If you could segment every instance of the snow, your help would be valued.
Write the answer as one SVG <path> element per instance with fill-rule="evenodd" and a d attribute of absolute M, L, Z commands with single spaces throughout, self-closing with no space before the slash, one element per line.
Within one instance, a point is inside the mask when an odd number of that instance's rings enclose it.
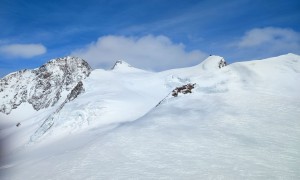
<path fill-rule="evenodd" d="M 282 56 L 261 60 L 234 63 L 219 69 L 218 64 L 223 58 L 219 56 L 211 56 L 200 64 L 190 68 L 175 69 L 157 73 L 140 70 L 130 66 L 125 61 L 120 68 L 107 71 L 99 69 L 93 71 L 87 79 L 83 80 L 85 93 L 80 95 L 74 100 L 66 104 L 55 118 L 53 127 L 37 142 L 29 142 L 30 138 L 44 118 L 48 116 L 53 110 L 47 109 L 38 116 L 26 119 L 19 128 L 7 125 L 1 129 L 1 138 L 6 140 L 5 144 L 11 150 L 1 157 L 0 178 L 5 179 L 75 179 L 299 179 L 300 150 L 300 83 L 300 55 L 288 54 Z M 170 93 L 174 88 L 189 83 L 197 83 L 191 94 L 181 94 L 177 97 L 173 97 Z"/>

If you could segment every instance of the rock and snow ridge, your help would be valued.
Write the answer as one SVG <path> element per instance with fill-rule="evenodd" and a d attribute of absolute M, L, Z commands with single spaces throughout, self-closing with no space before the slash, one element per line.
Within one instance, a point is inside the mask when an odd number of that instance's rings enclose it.
<path fill-rule="evenodd" d="M 9 74 L 0 80 L 0 112 L 7 114 L 9 114 L 12 110 L 17 108 L 21 104 L 26 102 L 32 105 L 33 108 L 37 111 L 54 105 L 61 99 L 62 95 L 65 91 L 70 91 L 82 80 L 89 76 L 91 71 L 91 67 L 83 59 L 71 57 L 64 57 L 51 60 L 37 69 L 29 70 L 23 70 Z"/>

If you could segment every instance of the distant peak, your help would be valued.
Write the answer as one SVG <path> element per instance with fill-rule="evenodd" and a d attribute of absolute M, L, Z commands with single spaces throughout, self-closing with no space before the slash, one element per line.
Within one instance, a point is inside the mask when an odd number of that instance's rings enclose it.
<path fill-rule="evenodd" d="M 121 68 L 131 68 L 132 66 L 126 62 L 122 60 L 117 60 L 114 65 L 111 69 L 113 70 Z"/>
<path fill-rule="evenodd" d="M 202 67 L 202 69 L 207 70 L 219 69 L 227 65 L 227 64 L 224 58 L 220 56 L 212 55 L 210 55 L 210 56 L 198 65 Z"/>
<path fill-rule="evenodd" d="M 284 54 L 280 56 L 277 57 L 299 57 L 299 55 L 298 54 L 290 53 L 286 53 L 288 54 Z"/>

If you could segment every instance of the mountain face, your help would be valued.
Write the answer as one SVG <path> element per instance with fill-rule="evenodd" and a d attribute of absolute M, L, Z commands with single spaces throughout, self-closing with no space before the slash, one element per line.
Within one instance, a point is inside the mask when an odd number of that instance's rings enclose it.
<path fill-rule="evenodd" d="M 8 114 L 0 113 L 0 124 L 8 123 L 0 128 L 0 142 L 6 146 L 0 156 L 0 179 L 9 179 L 74 179 L 279 179 L 300 179 L 298 167 L 300 163 L 299 147 L 300 141 L 300 95 L 300 56 L 293 54 L 287 54 L 278 57 L 227 64 L 222 56 L 210 56 L 196 66 L 157 72 L 149 72 L 135 68 L 122 61 L 118 61 L 112 69 L 108 70 L 99 69 L 91 70 L 88 65 L 81 65 L 73 61 L 64 64 L 75 68 L 66 67 L 58 62 L 47 70 L 53 73 L 48 78 L 58 83 L 57 87 L 52 83 L 48 92 L 47 87 L 47 73 L 40 72 L 39 78 L 34 72 L 41 68 L 9 74 L 6 79 L 15 73 L 18 78 L 11 78 L 3 88 L 0 103 L 12 107 L 10 103 L 16 94 L 22 103 Z M 37 103 L 40 109 L 25 117 L 26 110 L 35 108 L 28 100 L 35 91 L 36 86 L 40 88 L 41 105 Z M 56 100 L 57 89 L 61 89 L 60 97 L 54 106 L 50 105 Z M 19 120 L 14 118 L 15 114 L 20 114 Z M 51 100 L 47 108 L 43 105 Z M 22 85 L 27 87 L 27 92 L 23 90 Z M 37 79 L 42 79 L 40 87 Z M 69 78 L 65 74 L 70 71 Z M 6 117 L 11 117 L 6 122 Z"/>
<path fill-rule="evenodd" d="M 91 71 L 91 67 L 83 60 L 79 58 L 69 57 L 60 58 L 51 60 L 37 69 L 29 70 L 24 70 L 9 74 L 0 80 L 0 112 L 7 114 L 10 114 L 12 110 L 17 108 L 21 104 L 26 102 L 32 105 L 32 106 L 36 111 L 55 105 L 61 98 L 63 92 L 67 92 L 72 90 L 82 80 L 89 76 Z"/>

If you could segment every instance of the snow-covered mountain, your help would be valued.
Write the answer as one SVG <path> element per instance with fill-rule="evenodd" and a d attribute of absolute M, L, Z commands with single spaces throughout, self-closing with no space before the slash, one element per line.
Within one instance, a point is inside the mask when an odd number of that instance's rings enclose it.
<path fill-rule="evenodd" d="M 0 179 L 69 179 L 214 179 L 300 179 L 299 169 L 300 157 L 298 151 L 300 147 L 300 55 L 288 54 L 268 59 L 234 63 L 226 66 L 224 58 L 217 56 L 211 56 L 196 66 L 159 72 L 149 72 L 134 67 L 123 61 L 117 61 L 110 70 L 91 69 L 86 62 L 80 59 L 68 57 L 51 61 L 40 68 L 13 73 L 1 79 L 0 106 L 3 109 L 0 114 L 1 122 L 0 142 L 5 146 L 1 156 Z"/>
<path fill-rule="evenodd" d="M 72 90 L 80 81 L 86 78 L 90 74 L 91 70 L 90 66 L 83 60 L 78 58 L 68 57 L 51 60 L 37 69 L 29 70 L 23 70 L 9 74 L 0 80 L 0 95 L 1 99 L 0 104 L 0 112 L 7 114 L 10 114 L 11 110 L 16 108 L 23 103 L 28 103 L 32 105 L 33 109 L 38 110 L 49 107 L 49 106 L 53 106 L 61 99 L 64 92 Z"/>

